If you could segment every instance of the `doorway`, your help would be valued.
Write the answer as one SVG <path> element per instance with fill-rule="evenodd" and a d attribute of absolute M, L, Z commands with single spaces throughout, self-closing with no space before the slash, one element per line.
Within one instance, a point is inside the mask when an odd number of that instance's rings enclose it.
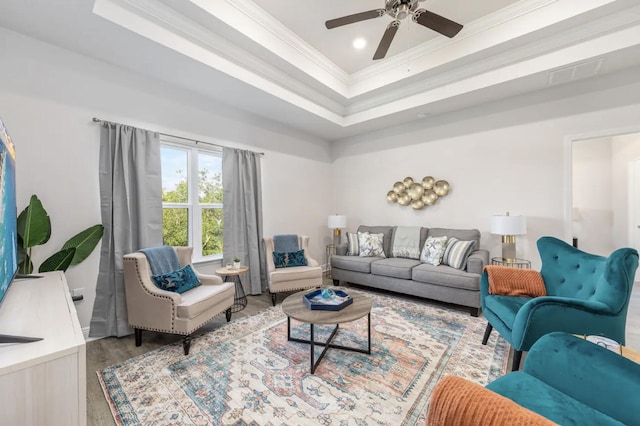
<path fill-rule="evenodd" d="M 571 237 L 577 238 L 578 248 L 587 252 L 607 256 L 614 250 L 621 247 L 633 247 L 640 250 L 640 172 L 640 128 L 636 131 L 623 134 L 616 134 L 570 139 L 570 183 L 566 214 L 566 228 Z M 640 279 L 640 274 L 636 274 L 636 281 Z"/>

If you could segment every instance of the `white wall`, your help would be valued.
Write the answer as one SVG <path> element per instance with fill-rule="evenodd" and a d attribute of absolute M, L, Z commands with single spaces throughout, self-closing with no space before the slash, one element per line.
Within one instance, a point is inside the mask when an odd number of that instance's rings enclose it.
<path fill-rule="evenodd" d="M 613 219 L 614 211 L 612 201 L 612 190 L 615 186 L 613 182 L 612 165 L 612 143 L 611 138 L 600 138 L 596 139 L 574 142 L 572 146 L 573 158 L 573 208 L 577 208 L 580 216 L 579 220 L 573 223 L 574 236 L 578 238 L 578 245 L 580 249 L 590 253 L 608 256 L 615 248 L 613 240 Z"/>
<path fill-rule="evenodd" d="M 36 264 L 60 248 L 66 239 L 88 226 L 101 222 L 99 203 L 98 164 L 99 127 L 91 122 L 92 116 L 207 141 L 265 152 L 262 162 L 263 184 L 264 230 L 266 235 L 283 232 L 305 233 L 311 236 L 311 255 L 320 260 L 324 259 L 325 244 L 330 235 L 325 219 L 333 210 L 329 180 L 331 168 L 328 143 L 247 114 L 209 101 L 166 85 L 149 81 L 121 70 L 0 28 L 0 55 L 3 59 L 0 69 L 0 113 L 16 145 L 18 205 L 20 210 L 25 207 L 31 194 L 38 194 L 52 219 L 52 238 L 46 245 L 33 249 Z M 82 327 L 88 327 L 93 306 L 99 259 L 99 246 L 86 261 L 67 270 L 67 276 L 70 288 L 85 288 L 85 300 L 75 304 Z"/>
<path fill-rule="evenodd" d="M 481 246 L 490 250 L 493 257 L 500 254 L 500 239 L 489 233 L 490 215 L 509 213 L 526 215 L 528 235 L 517 237 L 517 256 L 532 260 L 532 268 L 539 268 L 540 262 L 535 243 L 543 235 L 552 235 L 570 242 L 570 219 L 571 187 L 570 174 L 571 154 L 568 148 L 570 138 L 640 125 L 640 85 L 635 77 L 630 77 L 631 83 L 620 86 L 613 85 L 590 94 L 543 103 L 537 102 L 536 94 L 503 102 L 503 106 L 487 105 L 484 115 L 480 108 L 460 112 L 432 127 L 415 124 L 360 136 L 343 141 L 334 147 L 334 184 L 339 191 L 335 207 L 349 217 L 349 230 L 354 231 L 359 224 L 376 225 L 417 225 L 433 227 L 478 228 L 482 233 Z M 395 182 L 407 176 L 421 178 L 426 175 L 448 180 L 452 187 L 450 194 L 433 206 L 417 212 L 410 208 L 388 203 L 385 196 Z M 599 82 L 592 82 L 593 87 L 598 87 Z"/>
<path fill-rule="evenodd" d="M 632 161 L 640 159 L 640 133 L 631 134 L 618 136 L 612 138 L 612 173 L 613 185 L 611 191 L 614 211 L 613 224 L 613 239 L 616 247 L 628 246 L 632 246 L 633 242 L 630 237 L 631 227 L 638 225 L 631 222 L 629 218 L 632 186 L 630 186 L 630 176 L 632 176 L 631 165 Z"/>

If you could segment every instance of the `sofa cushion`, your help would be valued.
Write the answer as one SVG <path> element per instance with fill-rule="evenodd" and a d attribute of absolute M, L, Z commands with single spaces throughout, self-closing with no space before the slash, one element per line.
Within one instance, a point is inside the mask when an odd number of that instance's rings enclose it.
<path fill-rule="evenodd" d="M 156 286 L 157 287 L 163 290 L 174 292 L 181 294 L 194 288 L 202 284 L 190 265 L 187 265 L 177 270 L 172 272 L 162 274 L 152 275 L 151 279 Z"/>
<path fill-rule="evenodd" d="M 470 290 L 475 291 L 479 291 L 479 275 L 465 272 L 448 266 L 442 265 L 436 266 L 424 263 L 417 266 L 412 269 L 412 279 L 415 281 L 423 282 L 445 286 Z"/>
<path fill-rule="evenodd" d="M 273 251 L 273 259 L 275 268 L 281 268 L 307 266 L 307 261 L 305 257 L 304 249 L 302 250 L 298 250 L 291 252 L 281 252 Z"/>
<path fill-rule="evenodd" d="M 371 263 L 371 274 L 386 276 L 397 278 L 410 280 L 412 276 L 412 268 L 420 264 L 418 260 L 402 258 L 389 258 L 385 259 L 379 260 Z"/>
<path fill-rule="evenodd" d="M 270 273 L 270 280 L 272 284 L 290 281 L 298 280 L 313 279 L 318 277 L 318 272 L 322 268 L 319 266 L 298 266 L 300 267 L 288 268 L 284 268 L 278 269 Z"/>
<path fill-rule="evenodd" d="M 476 244 L 476 240 L 464 241 L 460 240 L 454 237 L 448 238 L 443 259 L 443 264 L 459 269 L 466 269 L 467 260 L 469 256 L 474 249 Z"/>
<path fill-rule="evenodd" d="M 356 233 L 349 233 L 348 231 L 347 236 L 347 250 L 346 254 L 352 256 L 359 256 L 359 245 L 358 234 Z M 337 250 L 336 248 L 336 252 L 337 254 Z"/>
<path fill-rule="evenodd" d="M 370 266 L 372 262 L 383 259 L 382 257 L 368 257 L 350 256 L 346 256 L 333 255 L 331 258 L 331 264 L 332 268 L 336 268 L 350 271 L 366 273 L 371 273 L 371 268 Z"/>
<path fill-rule="evenodd" d="M 447 236 L 448 237 L 454 237 L 460 240 L 467 241 L 472 240 L 476 241 L 476 249 L 480 247 L 480 239 L 481 235 L 479 230 L 475 229 L 470 229 L 466 230 L 445 228 L 429 228 L 428 232 L 428 236 L 437 237 Z"/>
<path fill-rule="evenodd" d="M 205 285 L 199 286 L 186 292 L 181 295 L 181 302 L 177 307 L 176 315 L 180 318 L 187 319 L 195 318 L 198 315 L 208 310 L 217 304 L 222 302 L 234 294 L 235 288 L 233 283 L 225 283 L 218 285 Z"/>
<path fill-rule="evenodd" d="M 437 266 L 441 264 L 444 254 L 446 245 L 447 237 L 443 236 L 444 237 L 428 237 L 424 245 L 420 258 L 421 262 Z"/>
<path fill-rule="evenodd" d="M 505 396 L 522 406 L 539 414 L 561 425 L 619 425 L 623 424 L 599 411 L 576 400 L 532 376 L 523 372 L 512 372 L 487 385 L 486 388 Z"/>
<path fill-rule="evenodd" d="M 358 231 L 359 255 L 361 257 L 387 257 L 383 248 L 383 244 L 384 234 L 380 233 L 374 234 L 366 232 L 362 233 Z"/>
<path fill-rule="evenodd" d="M 376 234 L 381 233 L 383 234 L 383 249 L 385 254 L 391 253 L 391 238 L 394 227 L 388 226 L 374 226 L 360 225 L 357 230 L 359 232 L 368 232 L 372 234 Z"/>

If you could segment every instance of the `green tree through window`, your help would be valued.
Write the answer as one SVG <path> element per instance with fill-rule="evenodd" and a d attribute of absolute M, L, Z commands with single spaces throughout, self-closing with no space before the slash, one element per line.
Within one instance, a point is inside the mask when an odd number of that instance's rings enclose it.
<path fill-rule="evenodd" d="M 161 149 L 162 165 L 163 235 L 163 243 L 167 245 L 194 246 L 194 257 L 221 256 L 223 251 L 223 186 L 221 172 L 221 157 L 219 152 L 206 151 L 195 148 L 180 147 L 172 145 L 163 145 Z M 197 193 L 197 200 L 191 195 Z M 197 180 L 192 178 L 197 176 Z"/>

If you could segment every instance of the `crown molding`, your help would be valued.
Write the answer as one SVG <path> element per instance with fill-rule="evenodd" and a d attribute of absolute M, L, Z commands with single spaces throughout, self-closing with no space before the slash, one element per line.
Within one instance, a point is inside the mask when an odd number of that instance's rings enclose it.
<path fill-rule="evenodd" d="M 170 7 L 155 0 L 102 0 L 95 3 L 104 3 L 119 4 L 141 19 L 150 20 L 175 35 L 198 45 L 211 53 L 271 82 L 335 114 L 342 116 L 344 112 L 344 106 L 338 102 L 315 90 L 265 61 L 260 59 L 234 44 L 191 20 Z M 149 35 L 140 34 L 156 42 L 160 42 Z M 122 26 L 122 24 L 106 16 L 102 16 Z M 243 79 L 238 75 L 232 75 L 236 78 Z M 178 49 L 174 49 L 179 53 L 185 54 Z M 263 86 L 257 88 L 267 91 Z"/>
<path fill-rule="evenodd" d="M 349 74 L 308 43 L 301 38 L 257 5 L 252 0 L 225 0 L 230 6 L 234 7 L 256 23 L 277 37 L 284 43 L 294 49 L 314 63 L 317 66 L 346 85 L 350 82 Z"/>
<path fill-rule="evenodd" d="M 372 65 L 355 73 L 351 74 L 349 84 L 356 84 L 361 83 L 373 77 L 392 71 L 397 67 L 409 64 L 426 55 L 430 55 L 439 50 L 448 48 L 456 43 L 460 40 L 470 38 L 489 29 L 513 20 L 526 14 L 547 6 L 560 0 L 525 0 L 510 5 L 466 24 L 462 32 L 452 39 L 441 37 L 437 37 L 385 60 L 381 63 Z"/>
<path fill-rule="evenodd" d="M 562 38 L 551 35 L 508 50 L 499 54 L 475 59 L 470 63 L 463 66 L 456 67 L 426 78 L 422 78 L 417 82 L 399 87 L 386 93 L 375 96 L 370 96 L 346 107 L 346 115 L 357 113 L 419 93 L 427 91 L 481 74 L 505 67 L 518 62 L 539 56 L 609 34 L 634 25 L 640 25 L 640 6 L 636 6 L 630 10 L 636 13 L 629 13 L 629 9 L 590 22 L 586 25 L 578 26 L 562 32 Z"/>

